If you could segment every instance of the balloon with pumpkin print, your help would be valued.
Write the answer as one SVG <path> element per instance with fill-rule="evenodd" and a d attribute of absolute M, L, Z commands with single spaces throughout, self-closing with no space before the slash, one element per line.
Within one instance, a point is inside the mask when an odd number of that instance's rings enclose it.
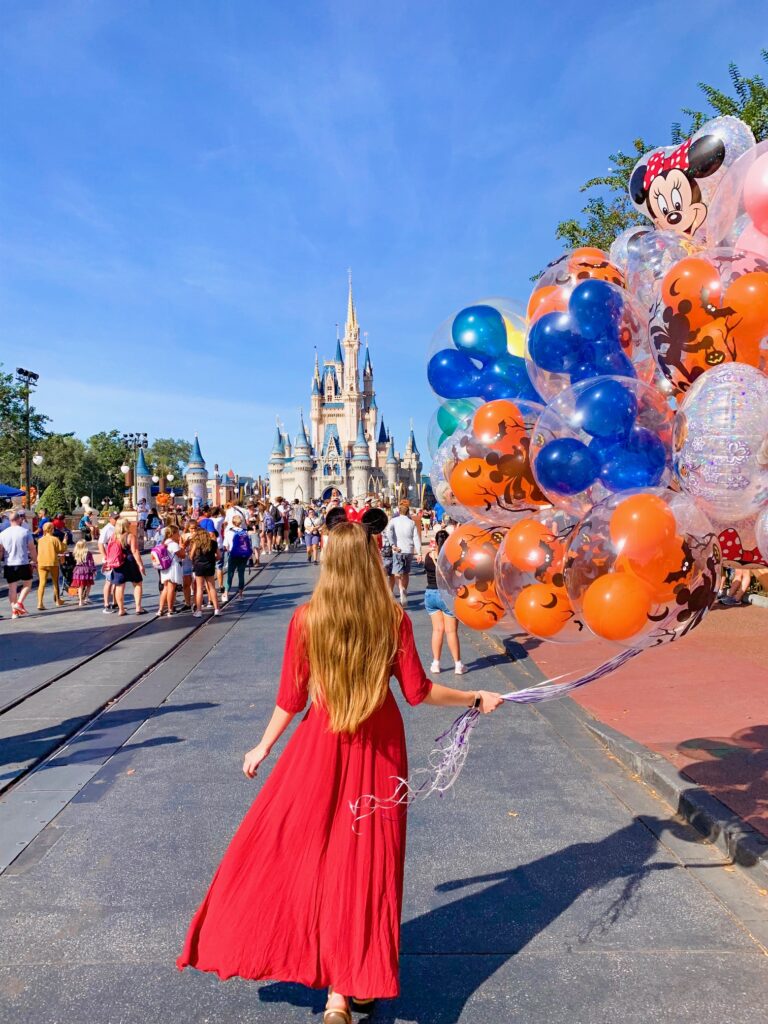
<path fill-rule="evenodd" d="M 534 510 L 550 503 L 534 480 L 529 457 L 530 433 L 543 408 L 535 403 L 505 400 L 481 405 L 473 417 L 472 429 L 459 436 L 455 434 L 454 460 L 452 466 L 446 465 L 446 480 L 455 499 L 475 520 L 497 526 L 510 525 L 522 512 Z"/>
<path fill-rule="evenodd" d="M 575 286 L 581 282 L 588 279 L 608 282 L 623 288 L 625 284 L 624 275 L 604 251 L 594 247 L 580 247 L 570 251 L 566 251 L 550 263 L 540 274 L 528 302 L 526 317 L 530 324 L 546 313 L 567 311 L 569 297 Z"/>
<path fill-rule="evenodd" d="M 765 370 L 768 365 L 768 260 L 753 254 L 724 249 L 719 249 L 677 261 L 667 272 L 661 281 L 651 313 L 649 332 L 653 353 L 660 370 L 678 395 L 685 393 L 698 378 L 714 367 L 737 362 Z"/>
<path fill-rule="evenodd" d="M 503 538 L 503 531 L 490 527 L 472 523 L 459 526 L 450 535 L 442 547 L 436 563 L 436 572 L 438 587 L 444 599 L 459 620 L 470 628 L 478 630 L 488 630 L 500 626 L 509 627 L 510 620 L 496 590 L 495 579 L 496 554 Z"/>
<path fill-rule="evenodd" d="M 635 650 L 673 642 L 697 626 L 716 599 L 721 580 L 721 555 L 714 529 L 704 513 L 684 493 L 655 488 L 630 493 L 624 492 L 592 508 L 573 531 L 566 554 L 564 572 L 566 590 L 575 612 L 594 635 Z"/>
<path fill-rule="evenodd" d="M 566 547 L 577 520 L 558 509 L 549 508 L 519 520 L 508 530 L 496 556 L 496 589 L 503 602 L 523 630 L 541 639 L 564 643 L 578 642 L 591 636 L 573 612 L 564 583 L 564 567 Z"/>

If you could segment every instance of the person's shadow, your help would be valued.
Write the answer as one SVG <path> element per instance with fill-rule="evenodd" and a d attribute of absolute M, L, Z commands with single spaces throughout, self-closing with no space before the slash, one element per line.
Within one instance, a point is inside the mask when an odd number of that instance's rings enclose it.
<path fill-rule="evenodd" d="M 684 839 L 690 834 L 671 819 L 635 818 L 631 823 L 600 840 L 573 844 L 532 862 L 488 874 L 450 880 L 435 887 L 437 893 L 471 890 L 456 900 L 441 905 L 403 924 L 401 932 L 401 995 L 397 1000 L 379 1001 L 371 1019 L 386 1024 L 410 1020 L 421 1024 L 457 1024 L 470 997 L 500 968 L 560 916 L 585 892 L 604 888 L 617 879 L 624 879 L 620 894 L 606 898 L 602 913 L 582 927 L 577 941 L 587 943 L 593 935 L 605 934 L 622 918 L 635 914 L 641 883 L 653 871 L 674 868 L 677 862 L 651 861 L 660 848 L 654 831 L 666 830 Z M 326 995 L 294 984 L 276 983 L 263 986 L 258 993 L 263 1002 L 287 1002 L 321 1012 Z"/>

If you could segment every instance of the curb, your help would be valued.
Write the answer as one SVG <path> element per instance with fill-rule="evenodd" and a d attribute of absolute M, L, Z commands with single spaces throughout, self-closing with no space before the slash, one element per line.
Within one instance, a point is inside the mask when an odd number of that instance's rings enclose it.
<path fill-rule="evenodd" d="M 596 719 L 580 705 L 568 697 L 567 704 L 569 710 L 599 743 L 629 771 L 652 789 L 706 840 L 715 846 L 736 865 L 747 870 L 750 878 L 761 887 L 768 887 L 768 838 L 756 830 L 705 789 L 684 779 L 670 762 L 661 755 Z M 484 635 L 497 651 L 519 665 L 522 659 L 515 656 L 509 643 L 491 634 Z M 532 678 L 533 684 L 544 679 L 536 666 L 536 678 Z M 540 710 L 547 705 L 535 705 Z"/>

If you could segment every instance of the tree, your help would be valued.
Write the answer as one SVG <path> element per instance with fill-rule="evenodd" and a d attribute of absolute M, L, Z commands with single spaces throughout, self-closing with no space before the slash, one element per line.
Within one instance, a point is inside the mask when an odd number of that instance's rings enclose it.
<path fill-rule="evenodd" d="M 124 478 L 119 468 L 126 458 L 126 450 L 120 439 L 120 432 L 116 430 L 95 433 L 87 439 L 85 456 L 83 466 L 83 493 L 92 494 L 94 506 L 99 507 L 104 498 L 110 498 L 120 506 L 124 488 Z"/>
<path fill-rule="evenodd" d="M 45 508 L 52 517 L 58 512 L 67 514 L 71 513 L 76 503 L 70 503 L 63 489 L 57 483 L 51 483 L 45 489 L 41 495 L 37 504 L 37 509 Z"/>
<path fill-rule="evenodd" d="M 22 468 L 26 438 L 25 386 L 15 379 L 14 375 L 0 370 L 0 481 L 12 484 L 21 484 L 23 473 Z M 41 414 L 31 404 L 30 409 L 30 443 L 33 449 L 46 434 L 47 417 Z"/>
<path fill-rule="evenodd" d="M 166 475 L 168 472 L 172 472 L 177 480 L 181 480 L 185 467 L 189 460 L 193 444 L 182 439 L 162 438 L 156 438 L 147 451 L 146 455 L 148 463 L 154 466 L 158 474 Z"/>
<path fill-rule="evenodd" d="M 582 219 L 574 218 L 559 223 L 554 234 L 569 247 L 592 246 L 607 250 L 615 237 L 622 231 L 636 224 L 649 225 L 648 220 L 636 211 L 628 197 L 627 188 L 632 169 L 641 155 L 654 147 L 641 139 L 635 139 L 628 154 L 621 150 L 610 156 L 610 173 L 590 179 L 580 189 L 581 193 L 599 189 L 597 194 L 590 197 L 582 211 Z M 673 124 L 670 134 L 672 143 L 677 143 L 692 134 L 707 120 L 715 116 L 732 115 L 738 117 L 750 126 L 758 142 L 768 138 L 768 85 L 760 75 L 745 78 L 736 65 L 731 62 L 729 70 L 734 96 L 705 83 L 698 85 L 708 104 L 708 109 L 701 111 L 685 108 L 681 111 L 689 120 L 689 127 L 684 131 L 679 121 Z M 761 58 L 768 66 L 768 50 L 761 50 Z"/>
<path fill-rule="evenodd" d="M 86 447 L 82 441 L 71 434 L 50 433 L 37 445 L 43 457 L 43 461 L 39 468 L 34 468 L 33 479 L 44 486 L 54 484 L 59 488 L 66 501 L 68 511 L 78 505 L 81 497 L 86 492 L 90 493 L 88 488 L 84 488 L 84 466 Z"/>

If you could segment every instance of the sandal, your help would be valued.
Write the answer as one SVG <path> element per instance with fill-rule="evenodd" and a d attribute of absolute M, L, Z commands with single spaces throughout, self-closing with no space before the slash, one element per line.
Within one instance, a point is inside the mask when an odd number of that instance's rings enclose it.
<path fill-rule="evenodd" d="M 352 1024 L 352 1017 L 349 1009 L 335 1009 L 325 1008 L 323 1015 L 323 1024 Z M 329 1000 L 334 993 L 333 988 L 329 985 L 328 994 Z"/>

